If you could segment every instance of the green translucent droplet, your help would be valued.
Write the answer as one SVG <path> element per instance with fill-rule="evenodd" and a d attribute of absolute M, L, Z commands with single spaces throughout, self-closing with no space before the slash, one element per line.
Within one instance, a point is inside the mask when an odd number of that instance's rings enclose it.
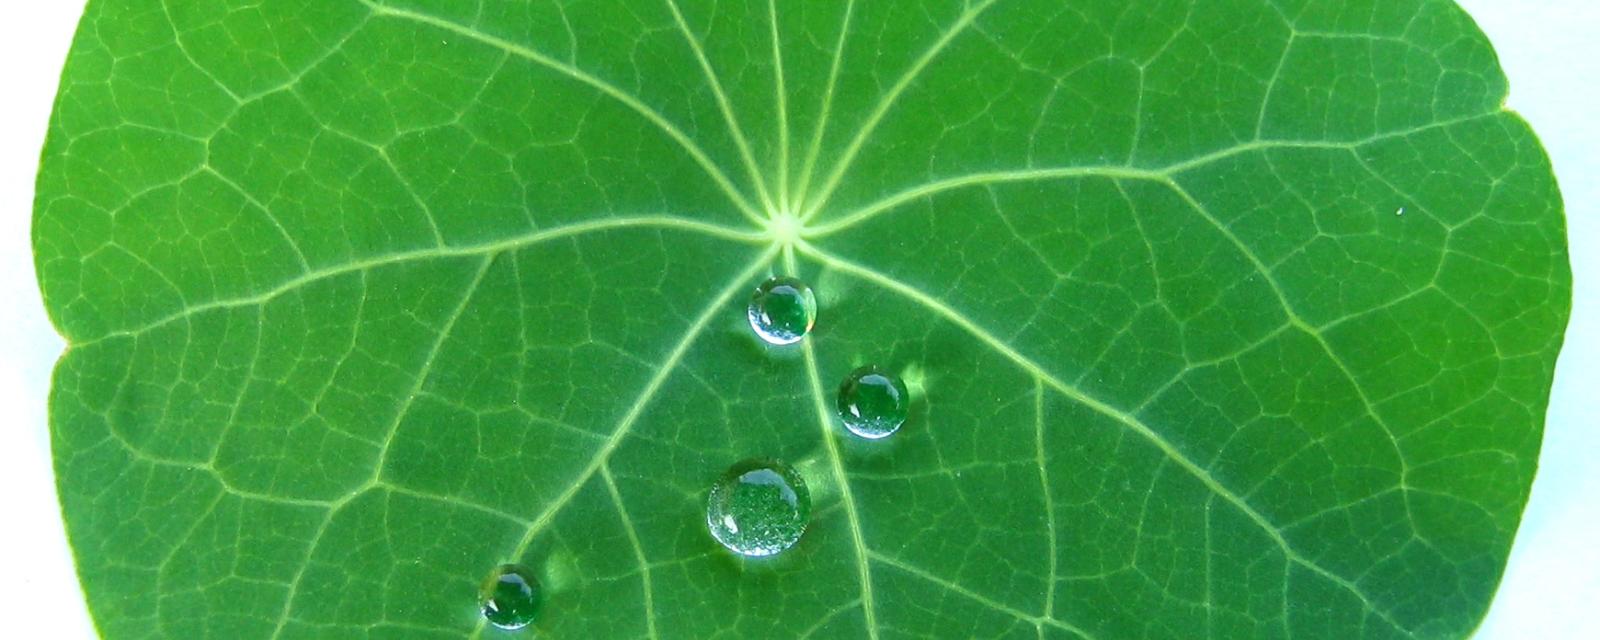
<path fill-rule="evenodd" d="M 510 630 L 520 629 L 532 623 L 541 604 L 542 594 L 537 578 L 527 569 L 518 565 L 507 564 L 496 568 L 482 586 L 482 614 L 490 623 L 500 628 Z"/>
<path fill-rule="evenodd" d="M 770 278 L 757 287 L 747 309 L 748 319 L 756 334 L 766 342 L 775 345 L 787 345 L 800 341 L 813 327 L 818 312 L 814 294 L 809 286 L 794 278 L 779 276 Z"/>
<path fill-rule="evenodd" d="M 876 366 L 864 366 L 853 371 L 846 377 L 838 390 L 837 409 L 843 423 L 853 433 L 866 439 L 879 439 L 891 435 L 903 425 L 909 414 L 909 394 L 905 383 L 898 377 Z"/>
<path fill-rule="evenodd" d="M 786 463 L 770 459 L 752 459 L 735 464 L 726 471 L 711 488 L 707 508 L 707 522 L 713 537 L 725 547 L 741 555 L 753 557 L 771 556 L 787 549 L 799 540 L 808 524 L 810 508 L 810 495 L 803 479 L 797 471 Z"/>

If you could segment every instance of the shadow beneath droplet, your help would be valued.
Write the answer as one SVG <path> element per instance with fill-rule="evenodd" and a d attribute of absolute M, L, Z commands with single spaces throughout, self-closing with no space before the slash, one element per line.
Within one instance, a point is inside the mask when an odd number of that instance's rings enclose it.
<path fill-rule="evenodd" d="M 802 341 L 791 345 L 773 345 L 761 340 L 742 317 L 738 321 L 727 323 L 704 337 L 708 349 L 723 353 L 732 354 L 737 360 L 737 364 L 750 367 L 757 370 L 770 367 L 774 362 L 801 362 L 803 358 Z"/>
<path fill-rule="evenodd" d="M 722 546 L 707 531 L 705 539 L 710 546 L 708 553 L 712 565 L 718 573 L 726 572 L 730 577 L 754 575 L 759 576 L 783 574 L 805 563 L 802 557 L 815 542 L 808 543 L 808 538 L 813 538 L 815 534 L 813 523 L 808 524 L 807 530 L 795 544 L 786 550 L 770 556 L 754 557 L 740 555 Z"/>
<path fill-rule="evenodd" d="M 831 423 L 833 437 L 839 438 L 841 453 L 848 460 L 872 460 L 894 455 L 895 451 L 903 447 L 907 439 L 916 436 L 909 432 L 914 426 L 910 419 L 895 432 L 883 438 L 869 439 L 853 434 L 846 429 L 835 416 Z"/>

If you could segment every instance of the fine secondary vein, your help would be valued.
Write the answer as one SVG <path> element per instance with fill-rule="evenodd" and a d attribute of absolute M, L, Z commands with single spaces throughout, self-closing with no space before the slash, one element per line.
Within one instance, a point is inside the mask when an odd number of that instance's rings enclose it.
<path fill-rule="evenodd" d="M 765 220 L 726 175 L 691 138 L 657 111 L 639 99 L 606 81 L 572 65 L 559 61 L 533 49 L 452 21 L 412 10 L 373 3 L 369 0 L 360 0 L 377 15 L 388 16 L 429 25 L 472 39 L 521 57 L 585 84 L 616 100 L 639 114 L 658 128 L 687 152 L 691 157 L 712 179 L 745 217 L 759 225 Z"/>
<path fill-rule="evenodd" d="M 773 55 L 776 101 L 778 111 L 777 126 L 779 149 L 777 166 L 778 176 L 778 203 L 785 208 L 791 206 L 789 193 L 790 127 L 788 111 L 786 81 L 776 0 L 768 0 L 771 45 Z"/>
<path fill-rule="evenodd" d="M 447 318 L 427 352 L 421 368 L 387 428 L 387 433 L 373 465 L 373 471 L 368 481 L 328 507 L 327 511 L 308 543 L 305 559 L 291 579 L 271 638 L 275 639 L 281 636 L 289 620 L 294 600 L 321 540 L 337 516 L 346 506 L 381 482 L 382 473 L 393 438 L 428 378 L 432 367 L 458 321 L 465 313 L 494 260 L 495 253 L 484 257 L 457 305 Z"/>
<path fill-rule="evenodd" d="M 796 200 L 788 204 L 793 209 L 797 210 L 803 205 L 800 201 L 809 190 L 811 182 L 820 150 L 829 122 L 844 49 L 850 29 L 855 4 L 855 0 L 849 0 L 846 5 L 834 51 L 820 109 L 806 156 L 802 166 L 793 196 Z"/>
<path fill-rule="evenodd" d="M 754 185 L 765 209 L 769 214 L 777 210 L 765 180 L 760 171 L 750 147 L 717 74 L 698 39 L 688 25 L 681 11 L 674 0 L 665 0 L 680 31 L 692 50 L 708 83 L 740 155 L 749 178 Z"/>
<path fill-rule="evenodd" d="M 1377 607 L 1362 589 L 1351 581 L 1330 571 L 1298 552 L 1285 538 L 1281 529 L 1273 524 L 1251 505 L 1137 417 L 1114 407 L 1065 382 L 962 313 L 923 291 L 876 270 L 828 253 L 803 242 L 797 245 L 799 251 L 827 266 L 849 274 L 905 297 L 955 325 L 978 339 L 1023 370 L 1064 396 L 1115 421 L 1144 439 L 1252 521 L 1272 539 L 1291 563 L 1300 565 L 1346 590 L 1360 600 L 1366 608 L 1395 629 L 1405 631 L 1387 612 Z"/>
<path fill-rule="evenodd" d="M 540 512 L 532 521 L 508 557 L 512 559 L 521 558 L 538 535 L 544 531 L 561 511 L 601 469 L 628 435 L 692 346 L 736 293 L 747 287 L 749 282 L 765 269 L 777 252 L 777 247 L 765 251 L 731 279 L 707 304 L 687 328 L 682 337 L 674 346 L 620 419 L 611 434 L 595 453 L 587 465 L 569 484 L 566 490 Z M 484 623 L 481 619 L 471 637 L 476 638 L 484 631 Z"/>
<path fill-rule="evenodd" d="M 809 199 L 801 216 L 802 220 L 808 220 L 817 214 L 826 204 L 864 145 L 904 91 L 919 77 L 924 69 L 958 36 L 962 33 L 986 10 L 998 0 L 982 0 L 962 13 L 951 27 L 946 30 L 880 98 L 878 103 L 841 155 L 818 193 Z"/>
<path fill-rule="evenodd" d="M 826 403 L 812 339 L 806 339 L 801 343 L 809 385 L 820 433 L 828 459 L 833 478 L 839 487 L 841 499 L 850 531 L 859 583 L 865 624 L 870 640 L 877 640 L 879 634 L 870 563 L 870 552 L 866 544 L 855 499 L 844 468 L 841 454 Z M 798 272 L 793 245 L 787 245 L 784 254 L 786 265 L 791 274 Z"/>
<path fill-rule="evenodd" d="M 556 239 L 606 231 L 650 228 L 690 232 L 740 243 L 766 242 L 768 238 L 764 234 L 739 230 L 715 224 L 667 216 L 622 216 L 587 221 L 537 230 L 501 240 L 479 244 L 427 248 L 397 252 L 355 260 L 345 264 L 309 271 L 269 289 L 255 293 L 186 306 L 177 312 L 131 328 L 112 331 L 87 341 L 73 343 L 72 347 L 82 347 L 113 337 L 136 336 L 152 329 L 204 312 L 219 309 L 258 305 L 300 288 L 332 277 L 371 270 L 376 268 L 422 260 L 480 256 L 518 250 Z"/>

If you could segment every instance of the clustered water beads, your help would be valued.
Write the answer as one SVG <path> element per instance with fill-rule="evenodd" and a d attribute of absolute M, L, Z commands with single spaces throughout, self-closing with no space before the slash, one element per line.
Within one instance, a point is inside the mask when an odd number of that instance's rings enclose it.
<path fill-rule="evenodd" d="M 787 549 L 797 542 L 807 527 L 810 513 L 810 495 L 803 479 L 797 471 L 786 463 L 770 459 L 752 459 L 735 464 L 726 471 L 711 488 L 707 506 L 707 523 L 713 537 L 726 548 L 743 556 L 756 557 L 771 556 Z"/>
<path fill-rule="evenodd" d="M 775 345 L 788 345 L 800 341 L 813 327 L 817 312 L 815 297 L 810 287 L 796 278 L 778 276 L 770 278 L 758 286 L 750 301 L 747 312 L 749 322 L 754 331 L 766 342 Z"/>
<path fill-rule="evenodd" d="M 508 564 L 496 568 L 483 585 L 481 610 L 483 615 L 491 624 L 502 629 L 515 630 L 525 627 L 532 623 L 540 606 L 542 594 L 537 578 L 524 567 Z"/>
<path fill-rule="evenodd" d="M 894 433 L 903 425 L 909 415 L 909 394 L 906 385 L 899 377 L 876 366 L 864 366 L 853 371 L 845 378 L 839 389 L 837 401 L 837 410 L 842 421 L 848 430 L 861 437 L 869 439 L 881 439 Z"/>

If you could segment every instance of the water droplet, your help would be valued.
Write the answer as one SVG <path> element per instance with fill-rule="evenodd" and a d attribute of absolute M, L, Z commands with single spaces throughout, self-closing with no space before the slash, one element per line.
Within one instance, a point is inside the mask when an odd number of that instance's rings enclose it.
<path fill-rule="evenodd" d="M 518 565 L 507 564 L 496 568 L 483 585 L 481 610 L 484 617 L 494 626 L 509 630 L 521 629 L 532 623 L 541 603 L 542 594 L 537 578 L 527 569 Z"/>
<path fill-rule="evenodd" d="M 809 286 L 794 278 L 778 276 L 770 278 L 758 286 L 748 306 L 747 315 L 752 328 L 765 341 L 774 345 L 787 345 L 799 342 L 811 329 L 816 319 L 817 307 L 814 294 Z"/>
<path fill-rule="evenodd" d="M 880 439 L 891 435 L 903 425 L 909 414 L 909 393 L 906 385 L 899 377 L 876 366 L 864 366 L 853 371 L 846 377 L 838 390 L 837 409 L 844 424 L 852 433 L 867 439 Z"/>
<path fill-rule="evenodd" d="M 810 495 L 803 478 L 788 464 L 773 459 L 751 459 L 735 464 L 724 473 L 711 488 L 707 506 L 707 523 L 714 538 L 725 547 L 741 555 L 752 557 L 770 556 L 783 551 L 797 542 L 809 523 Z"/>
<path fill-rule="evenodd" d="M 1402 206 L 1402 207 L 1398 208 L 1395 214 L 1397 216 L 1403 216 L 1406 211 L 1406 207 Z"/>

